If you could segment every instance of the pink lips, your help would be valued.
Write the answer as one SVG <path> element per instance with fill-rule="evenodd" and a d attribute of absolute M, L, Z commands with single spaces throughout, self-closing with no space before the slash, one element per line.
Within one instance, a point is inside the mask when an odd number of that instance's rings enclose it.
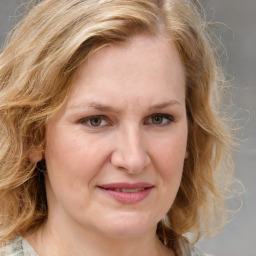
<path fill-rule="evenodd" d="M 140 182 L 140 183 L 118 183 L 104 184 L 97 187 L 107 195 L 115 200 L 124 204 L 133 204 L 139 202 L 143 200 L 149 195 L 151 191 L 154 187 L 152 184 L 144 182 Z"/>

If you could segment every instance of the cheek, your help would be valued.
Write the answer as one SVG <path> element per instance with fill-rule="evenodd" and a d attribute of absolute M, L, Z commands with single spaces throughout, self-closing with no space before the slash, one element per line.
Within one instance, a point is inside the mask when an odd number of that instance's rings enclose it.
<path fill-rule="evenodd" d="M 94 170 L 96 166 L 101 164 L 106 153 L 106 149 L 102 147 L 99 143 L 95 143 L 92 139 L 81 134 L 74 134 L 67 131 L 64 133 L 60 128 L 56 131 L 52 131 L 48 133 L 46 144 L 46 149 L 45 154 L 48 166 L 55 171 L 61 170 L 74 175 L 82 175 Z"/>
<path fill-rule="evenodd" d="M 187 131 L 186 126 L 181 127 L 181 129 L 177 129 L 179 132 L 173 134 L 167 138 L 167 137 L 163 140 L 158 143 L 155 143 L 154 151 L 153 156 L 154 154 L 154 162 L 155 168 L 161 178 L 160 182 L 162 203 L 167 207 L 164 211 L 168 211 L 172 204 L 176 196 L 178 189 L 179 189 L 183 171 L 184 160 L 185 156 L 187 141 Z"/>
<path fill-rule="evenodd" d="M 160 216 L 160 220 L 167 213 L 172 206 L 175 199 L 180 186 L 183 170 L 184 161 L 184 157 L 186 149 L 186 143 L 182 141 L 182 143 L 179 141 L 170 139 L 165 141 L 160 148 L 155 146 L 154 168 L 158 174 L 158 184 L 159 192 L 157 202 L 158 200 L 159 208 L 158 206 L 159 211 L 158 216 Z"/>
<path fill-rule="evenodd" d="M 64 133 L 62 129 L 56 129 L 58 130 L 51 129 L 47 135 L 45 156 L 49 180 L 50 190 L 52 190 L 52 198 L 57 197 L 59 201 L 68 201 L 72 204 L 75 203 L 83 207 L 85 198 L 88 194 L 88 191 L 92 191 L 95 185 L 95 178 L 101 171 L 104 167 L 108 154 L 109 149 L 105 146 L 110 144 L 106 142 L 106 138 L 99 141 L 80 133 L 71 133 L 66 129 Z"/>
<path fill-rule="evenodd" d="M 154 148 L 154 159 L 158 166 L 159 164 L 159 169 L 164 173 L 162 174 L 169 176 L 169 175 L 173 175 L 176 173 L 180 173 L 182 172 L 185 156 L 187 142 L 187 138 L 186 133 L 183 133 L 183 136 L 174 136 L 167 139 L 162 142 L 163 143 L 158 143 Z"/>

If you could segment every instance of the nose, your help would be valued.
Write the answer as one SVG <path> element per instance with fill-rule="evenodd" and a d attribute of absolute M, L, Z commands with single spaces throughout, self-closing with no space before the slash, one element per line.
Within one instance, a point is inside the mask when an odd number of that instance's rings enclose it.
<path fill-rule="evenodd" d="M 116 141 L 114 141 L 115 148 L 111 156 L 111 163 L 118 169 L 127 171 L 129 173 L 137 173 L 142 171 L 148 166 L 150 162 L 150 158 L 146 149 L 146 145 L 143 142 L 143 137 L 139 128 L 137 127 L 128 126 L 121 130 L 118 134 Z"/>

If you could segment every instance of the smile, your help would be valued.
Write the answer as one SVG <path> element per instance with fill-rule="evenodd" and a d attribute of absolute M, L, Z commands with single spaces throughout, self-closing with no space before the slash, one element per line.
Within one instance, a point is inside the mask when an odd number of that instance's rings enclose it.
<path fill-rule="evenodd" d="M 111 190 L 119 192 L 130 193 L 134 193 L 142 191 L 148 188 L 137 188 L 133 189 L 121 188 L 123 189 L 116 188 L 118 189 L 112 188 L 114 189 L 109 189 L 107 190 Z"/>
<path fill-rule="evenodd" d="M 106 195 L 111 198 L 120 203 L 127 204 L 132 204 L 137 203 L 147 198 L 154 187 L 152 184 L 146 183 L 137 183 L 133 184 L 125 183 L 115 183 L 113 184 L 109 184 L 98 186 L 99 189 Z"/>

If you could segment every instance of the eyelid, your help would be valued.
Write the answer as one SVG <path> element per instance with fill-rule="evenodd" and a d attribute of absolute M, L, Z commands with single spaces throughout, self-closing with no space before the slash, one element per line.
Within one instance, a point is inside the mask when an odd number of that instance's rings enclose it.
<path fill-rule="evenodd" d="M 106 116 L 102 115 L 92 115 L 94 116 L 84 117 L 86 118 L 81 118 L 78 122 L 91 128 L 98 129 L 96 128 L 101 128 L 106 126 L 110 123 L 109 119 Z M 107 123 L 109 123 L 107 124 L 96 126 L 90 125 L 89 122 L 90 120 L 94 119 L 98 118 L 99 118 Z"/>
<path fill-rule="evenodd" d="M 107 126 L 111 125 L 111 121 L 107 116 L 103 115 L 93 115 L 91 116 L 85 117 L 78 120 L 77 123 L 79 123 L 90 128 L 97 129 L 103 128 Z M 160 113 L 155 113 L 146 117 L 144 122 L 142 122 L 146 125 L 150 125 L 158 127 L 165 126 L 173 122 L 175 122 L 175 120 L 174 116 L 170 114 Z M 95 124 L 95 126 L 90 124 L 89 121 L 96 118 L 100 118 L 101 120 L 106 122 L 105 124 L 101 124 L 97 126 Z M 152 121 L 152 118 L 156 117 L 158 116 L 162 118 L 167 120 L 163 123 L 158 124 L 154 124 Z M 150 119 L 151 119 L 151 121 L 149 121 Z"/>
<path fill-rule="evenodd" d="M 157 113 L 153 114 L 147 117 L 145 122 L 144 123 L 149 125 L 160 126 L 164 126 L 170 124 L 171 122 L 175 122 L 175 119 L 173 115 L 162 113 Z M 148 119 L 153 118 L 158 116 L 166 119 L 167 119 L 167 123 L 161 124 L 155 124 L 151 122 L 147 122 Z"/>
<path fill-rule="evenodd" d="M 174 119 L 173 115 L 169 114 L 161 113 L 155 113 L 157 114 L 152 114 L 151 117 L 160 116 L 167 119 L 171 121 L 171 120 L 174 121 Z"/>

